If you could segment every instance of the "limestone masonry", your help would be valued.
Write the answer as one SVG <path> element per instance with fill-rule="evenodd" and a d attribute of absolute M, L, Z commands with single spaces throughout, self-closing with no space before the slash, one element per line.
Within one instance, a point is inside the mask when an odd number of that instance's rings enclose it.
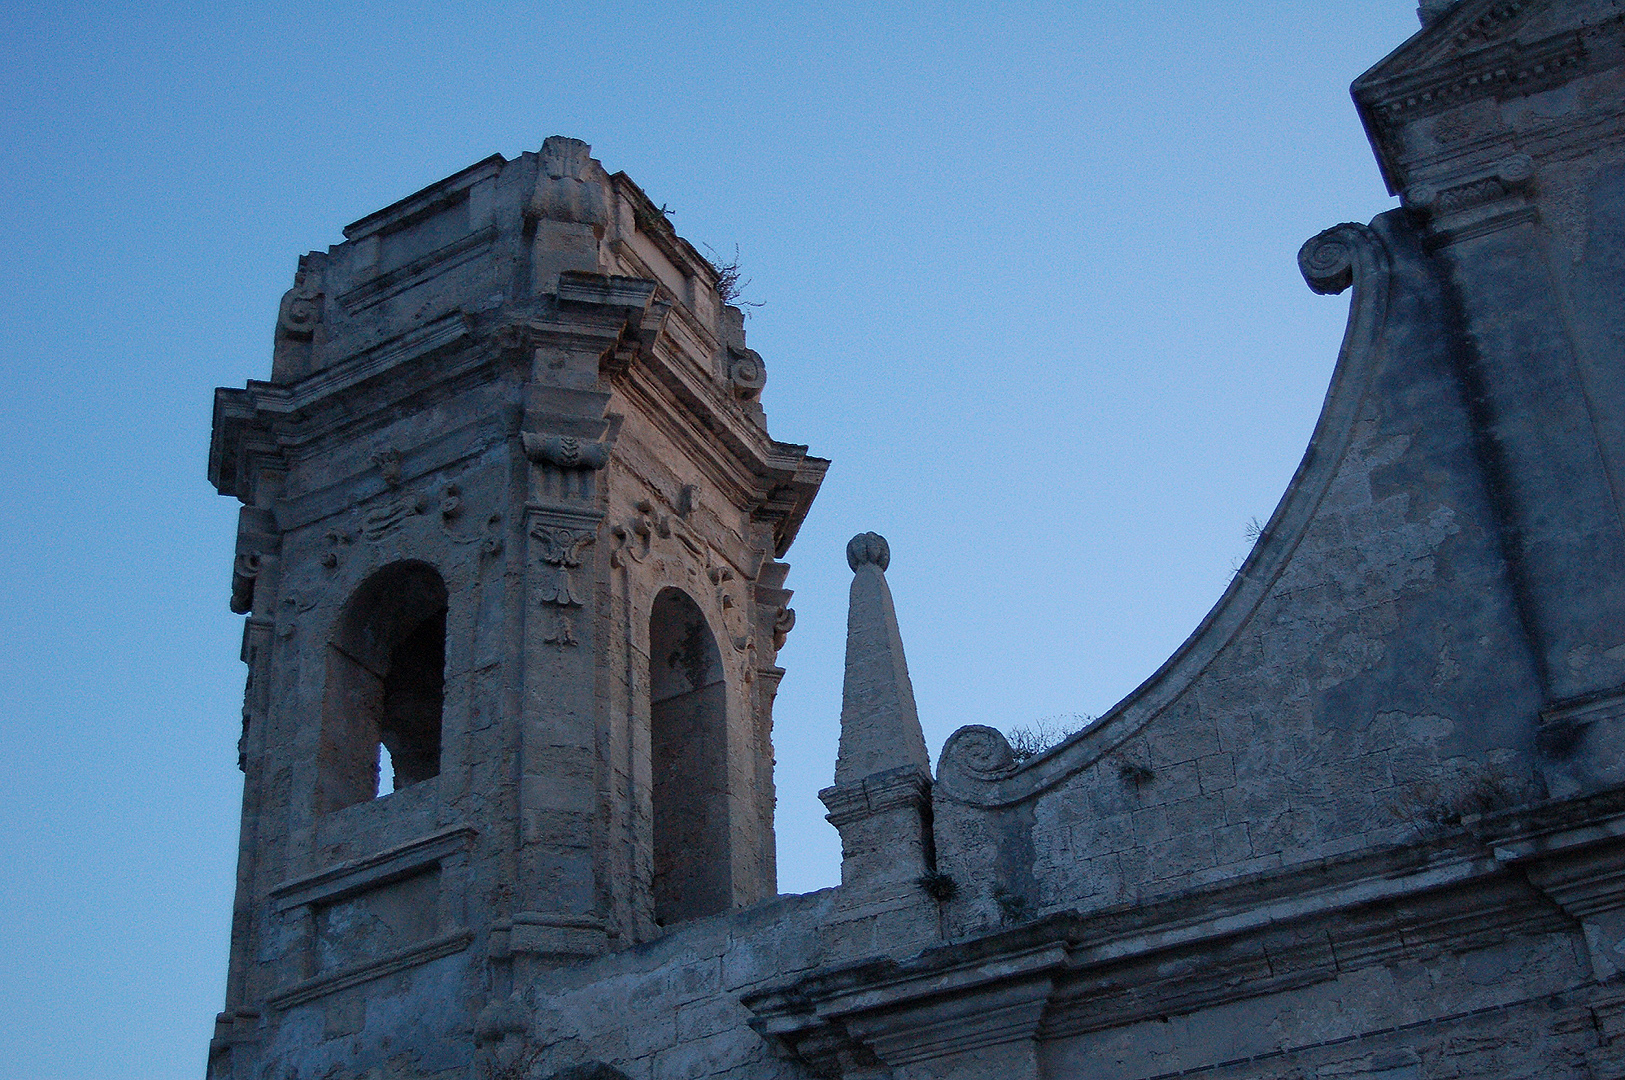
<path fill-rule="evenodd" d="M 1400 209 L 1311 238 L 1298 257 L 1312 290 L 1351 293 L 1348 329 L 1323 412 L 1297 475 L 1230 588 L 1183 646 L 1133 694 L 1063 745 L 1019 763 L 998 730 L 962 727 L 930 770 L 888 587 L 885 539 L 855 536 L 840 750 L 823 800 L 843 842 L 842 885 L 805 896 L 776 896 L 772 727 L 778 651 L 794 624 L 784 558 L 828 463 L 770 435 L 759 402 L 766 371 L 718 277 L 635 184 L 565 137 L 512 161 L 494 156 L 347 227 L 343 244 L 304 256 L 277 317 L 271 380 L 216 392 L 209 479 L 242 504 L 230 602 L 245 616 L 244 802 L 227 996 L 208 1055 L 215 1080 L 1032 1079 L 1625 1078 L 1625 1 L 1466 0 L 1423 4 L 1423 30 L 1353 84 L 1355 104 Z"/>

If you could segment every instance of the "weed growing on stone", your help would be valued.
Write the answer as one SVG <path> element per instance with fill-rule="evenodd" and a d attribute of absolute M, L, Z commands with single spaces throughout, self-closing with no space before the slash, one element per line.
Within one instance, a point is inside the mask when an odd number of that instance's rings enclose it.
<path fill-rule="evenodd" d="M 949 875 L 935 871 L 930 871 L 916 879 L 917 883 L 927 895 L 939 902 L 946 902 L 953 899 L 958 893 L 958 883 Z"/>
<path fill-rule="evenodd" d="M 1028 901 L 1025 897 L 1000 888 L 994 891 L 993 897 L 1000 910 L 1001 918 L 1001 923 L 1007 924 L 1021 922 L 1027 917 L 1028 909 Z"/>
<path fill-rule="evenodd" d="M 1138 787 L 1154 779 L 1155 773 L 1145 765 L 1132 761 L 1125 760 L 1119 762 L 1118 773 L 1119 779 L 1125 784 Z"/>
<path fill-rule="evenodd" d="M 762 301 L 746 301 L 742 299 L 742 292 L 751 284 L 751 279 L 742 278 L 737 244 L 731 258 L 725 261 L 719 261 L 717 254 L 710 246 L 706 245 L 708 258 L 717 274 L 716 290 L 723 303 L 745 308 L 752 308 L 764 306 Z"/>
<path fill-rule="evenodd" d="M 1006 738 L 1016 759 L 1020 762 L 1039 755 L 1056 746 L 1088 725 L 1095 717 L 1085 714 L 1069 714 L 1041 718 L 1026 724 L 1015 725 L 1006 732 Z"/>

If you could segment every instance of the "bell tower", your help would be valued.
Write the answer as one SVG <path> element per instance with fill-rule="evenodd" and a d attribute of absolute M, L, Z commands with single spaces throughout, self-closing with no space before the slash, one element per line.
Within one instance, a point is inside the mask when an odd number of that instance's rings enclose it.
<path fill-rule="evenodd" d="M 211 1076 L 256 1077 L 278 1060 L 322 1076 L 324 1037 L 357 1031 L 372 1008 L 409 1014 L 414 1070 L 466 1068 L 480 1030 L 504 1024 L 504 1003 L 531 972 L 657 938 L 668 928 L 775 895 L 771 710 L 781 671 L 774 660 L 793 621 L 783 561 L 828 464 L 768 435 L 759 397 L 766 374 L 712 268 L 624 173 L 608 174 L 580 141 L 550 137 L 538 154 L 489 158 L 345 228 L 343 244 L 304 256 L 278 312 L 271 380 L 216 392 L 208 475 L 219 492 L 242 501 L 230 602 L 246 618 L 242 655 L 248 669 L 239 760 L 245 783 L 227 998 L 210 1051 Z"/>

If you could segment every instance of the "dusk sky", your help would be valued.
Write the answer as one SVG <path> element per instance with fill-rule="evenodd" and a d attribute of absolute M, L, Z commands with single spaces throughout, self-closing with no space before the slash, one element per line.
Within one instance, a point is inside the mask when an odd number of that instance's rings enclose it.
<path fill-rule="evenodd" d="M 627 171 L 691 242 L 742 264 L 750 341 L 769 366 L 763 399 L 772 433 L 834 463 L 789 559 L 796 614 L 776 716 L 780 891 L 803 892 L 839 881 L 839 845 L 815 793 L 831 782 L 838 731 L 850 535 L 872 529 L 890 540 L 890 580 L 932 759 L 956 727 L 1099 714 L 1134 688 L 1198 625 L 1249 548 L 1248 521 L 1268 519 L 1303 454 L 1335 362 L 1349 300 L 1312 295 L 1294 264 L 1299 244 L 1325 227 L 1391 209 L 1347 86 L 1417 29 L 1413 0 L 1024 4 L 81 4 L 12 2 L 0 26 L 0 224 L 13 252 L 0 269 L 0 491 L 0 762 L 0 1080 L 203 1077 L 206 1046 L 223 993 L 238 821 L 242 619 L 228 611 L 236 506 L 205 482 L 212 388 L 269 377 L 273 320 L 300 253 L 339 242 L 342 226 L 495 152 L 514 157 L 556 133 L 586 140 L 609 171 Z"/>

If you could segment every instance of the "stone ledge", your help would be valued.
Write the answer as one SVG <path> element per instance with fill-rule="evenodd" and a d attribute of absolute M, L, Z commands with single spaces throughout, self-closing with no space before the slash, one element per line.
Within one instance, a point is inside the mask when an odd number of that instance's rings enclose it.
<path fill-rule="evenodd" d="M 470 944 L 474 936 L 473 930 L 464 929 L 416 945 L 354 967 L 310 978 L 269 996 L 266 1000 L 267 1005 L 278 1010 L 289 1009 L 324 995 L 414 967 L 463 950 Z"/>
<path fill-rule="evenodd" d="M 462 826 L 441 831 L 372 855 L 352 860 L 279 885 L 271 890 L 270 895 L 278 910 L 284 912 L 299 906 L 320 902 L 329 902 L 414 874 L 470 846 L 477 833 L 473 828 Z"/>

